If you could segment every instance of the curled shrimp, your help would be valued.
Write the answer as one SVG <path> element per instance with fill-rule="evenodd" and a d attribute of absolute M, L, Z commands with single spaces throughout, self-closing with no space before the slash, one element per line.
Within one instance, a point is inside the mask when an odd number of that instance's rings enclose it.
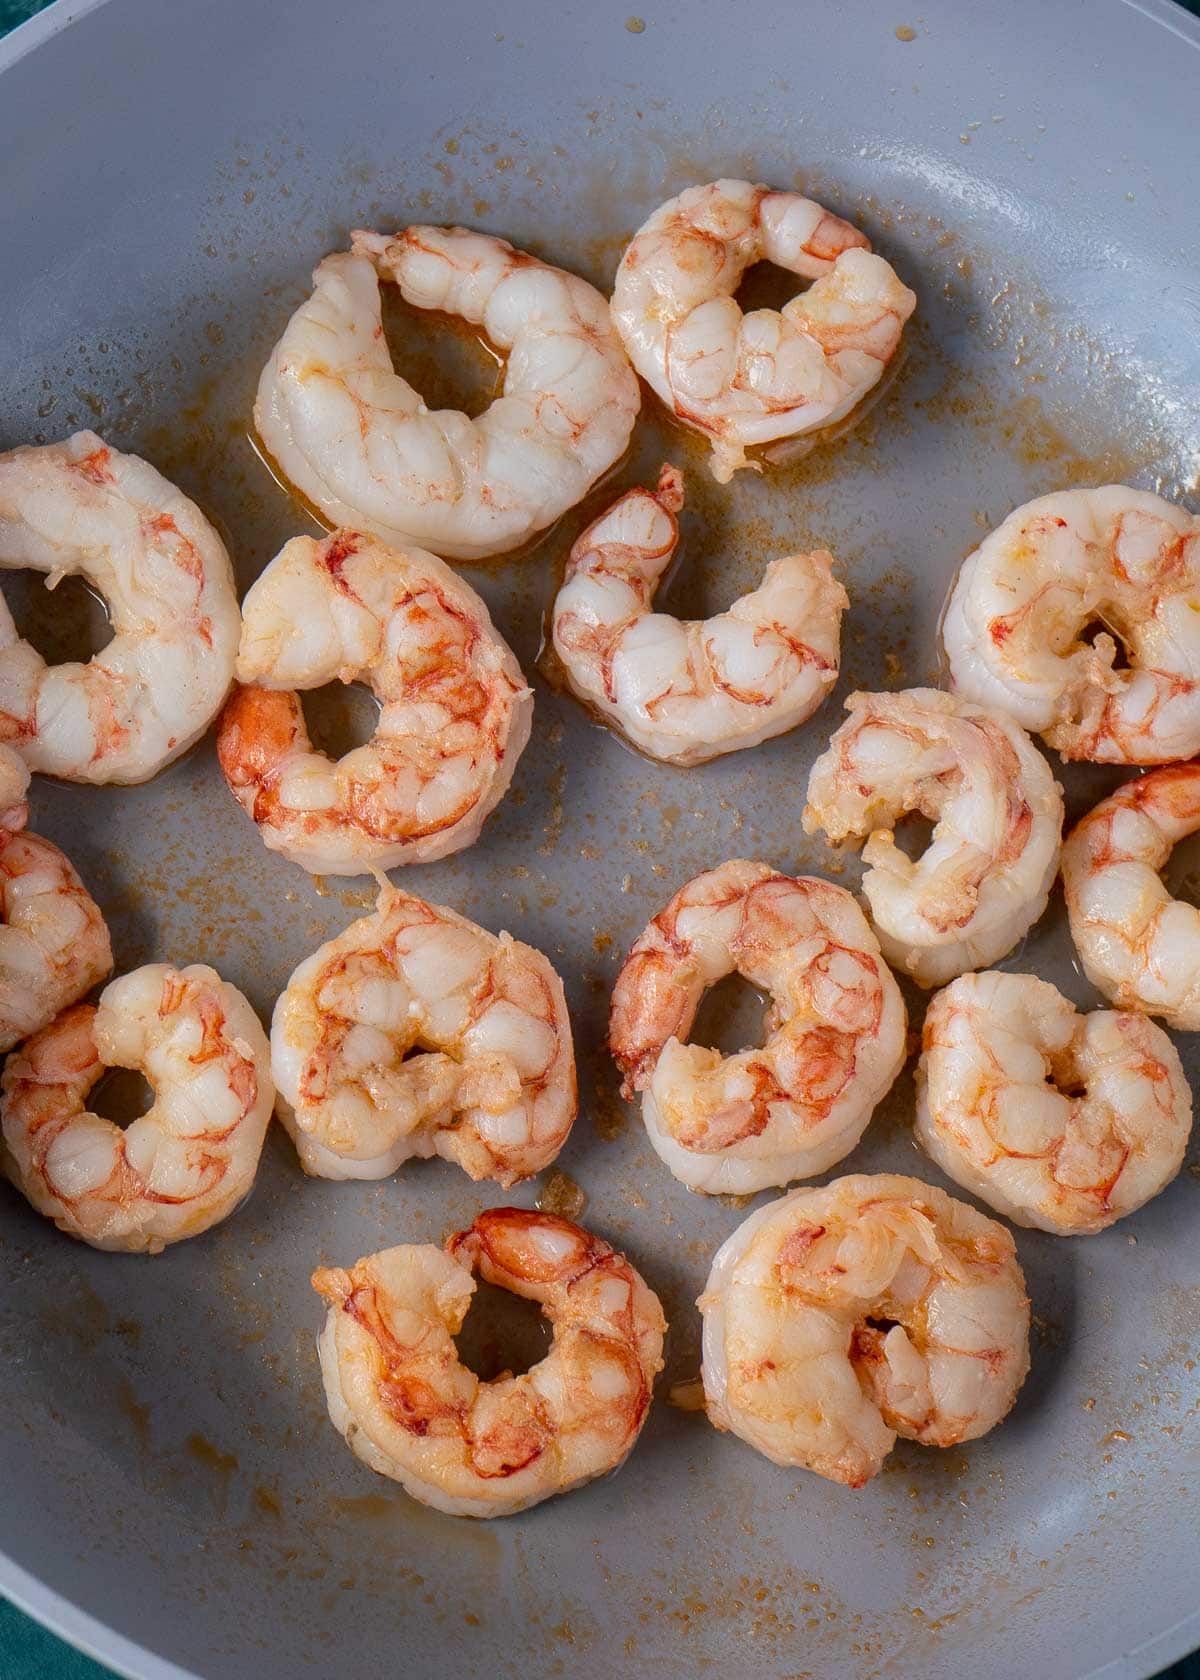
<path fill-rule="evenodd" d="M 104 990 L 97 1006 L 76 1004 L 26 1042 L 6 1063 L 0 1085 L 0 1115 L 7 1173 L 33 1206 L 62 1230 L 99 1249 L 158 1254 L 167 1244 L 197 1235 L 232 1214 L 253 1184 L 273 1101 L 267 1038 L 245 997 L 205 965 L 151 964 L 115 979 Z M 124 1067 L 142 1070 L 155 1093 L 150 1109 L 124 1129 L 86 1108 L 86 1099 L 107 1067 Z"/>
<path fill-rule="evenodd" d="M 23 758 L 12 748 L 0 742 L 0 830 L 12 833 L 24 828 L 28 818 L 26 795 L 31 778 L 29 769 Z"/>
<path fill-rule="evenodd" d="M 330 1178 L 380 1178 L 411 1158 L 438 1155 L 459 1164 L 473 1179 L 490 1178 L 506 1187 L 548 1166 L 565 1142 L 576 1114 L 577 1096 L 572 1034 L 561 982 L 544 955 L 502 933 L 499 938 L 447 909 L 383 884 L 377 911 L 357 921 L 299 965 L 276 1005 L 271 1034 L 273 1075 L 279 1092 L 279 1112 L 308 1173 Z"/>
<path fill-rule="evenodd" d="M 838 679 L 840 621 L 849 599 L 831 572 L 832 557 L 824 550 L 771 561 L 761 585 L 710 620 L 686 623 L 650 610 L 655 588 L 671 562 L 679 539 L 675 516 L 683 502 L 683 475 L 664 465 L 656 492 L 634 488 L 589 527 L 574 544 L 553 610 L 553 643 L 575 693 L 609 720 L 643 752 L 666 762 L 688 766 L 753 745 L 797 726 L 814 712 Z"/>
<path fill-rule="evenodd" d="M 556 1216 L 514 1208 L 489 1209 L 440 1249 L 432 1245 L 401 1245 L 360 1260 L 349 1270 L 320 1268 L 311 1281 L 329 1308 L 318 1345 L 331 1421 L 367 1466 L 400 1482 L 412 1497 L 450 1514 L 481 1517 L 510 1515 L 619 1467 L 636 1442 L 650 1407 L 653 1378 L 661 1367 L 664 1321 L 659 1301 L 630 1263 L 601 1239 Z M 538 1304 L 552 1327 L 553 1344 L 546 1357 L 526 1373 L 483 1382 L 460 1362 L 454 1341 L 475 1291 L 474 1274 Z"/>
<path fill-rule="evenodd" d="M 1192 1098 L 1179 1059 L 1167 1035 L 1143 1015 L 1102 1010 L 1081 1015 L 1055 987 L 1028 974 L 964 974 L 935 996 L 926 1014 L 917 1083 L 916 1137 L 937 1164 L 958 1184 L 1013 1221 L 1062 1235 L 1098 1232 L 1145 1204 L 1174 1178 L 1182 1163 L 1192 1121 Z"/>
<path fill-rule="evenodd" d="M 514 249 L 502 240 L 460 228 L 412 226 L 393 237 L 356 231 L 351 252 L 330 255 L 315 270 L 313 293 L 292 318 L 261 375 L 254 420 L 263 442 L 290 482 L 334 523 L 356 526 L 400 546 L 420 544 L 453 559 L 495 556 L 526 541 L 576 503 L 625 450 L 640 403 L 637 383 L 614 332 L 605 298 L 583 280 Z M 432 411 L 392 366 L 381 322 L 380 279 L 394 281 L 409 304 L 456 315 L 479 327 L 507 358 L 502 393 L 477 420 L 452 410 Z"/>
<path fill-rule="evenodd" d="M 338 530 L 322 541 L 303 536 L 289 541 L 246 594 L 237 674 L 240 683 L 221 717 L 217 752 L 230 787 L 269 847 L 315 873 L 349 875 L 440 858 L 473 844 L 506 789 L 531 730 L 532 696 L 513 654 L 499 635 L 481 598 L 436 557 L 419 550 L 397 551 L 360 532 Z M 369 683 L 381 707 L 373 739 L 334 762 L 311 746 L 297 690 L 361 677 Z"/>
<path fill-rule="evenodd" d="M 801 1467 L 857 1488 L 878 1473 L 898 1436 L 944 1448 L 980 1437 L 1009 1412 L 1029 1367 L 1029 1306 L 1011 1232 L 973 1208 L 914 1178 L 888 1174 L 844 1176 L 822 1187 L 798 1189 L 752 1214 L 718 1250 L 699 1304 L 703 1319 L 703 1383 L 708 1417 L 780 1465 Z"/>
<path fill-rule="evenodd" d="M 613 989 L 609 1044 L 624 1077 L 623 1096 L 642 1092 L 642 1115 L 651 1143 L 682 1183 L 707 1193 L 748 1192 L 821 1173 L 853 1149 L 905 1060 L 906 1015 L 903 1000 L 862 913 L 848 892 L 816 877 L 787 878 L 762 863 L 734 860 L 696 878 L 680 889 L 635 943 Z M 730 1056 L 685 1042 L 702 996 L 716 981 L 735 971 L 771 995 L 764 1046 Z"/>
<path fill-rule="evenodd" d="M 136 783 L 146 780 L 196 742 L 218 712 L 232 682 L 240 622 L 230 559 L 219 537 L 200 510 L 145 461 L 107 447 L 95 433 L 84 431 L 59 444 L 19 448 L 0 456 L 0 568 L 26 568 L 45 573 L 50 590 L 65 576 L 81 574 L 105 599 L 115 632 L 112 640 L 88 662 L 48 666 L 30 642 L 20 639 L 7 606 L 0 599 L 0 738 L 18 750 L 31 769 L 86 783 Z"/>
<path fill-rule="evenodd" d="M 1128 781 L 1086 815 L 1069 834 L 1063 849 L 1062 871 L 1071 935 L 1088 979 L 1118 1008 L 1139 1010 L 1163 1017 L 1168 1025 L 1182 1031 L 1200 1031 L 1200 909 L 1170 896 L 1160 874 L 1177 842 L 1200 829 L 1200 762 L 1162 768 Z"/>
<path fill-rule="evenodd" d="M 0 1052 L 5 1052 L 52 1021 L 65 1008 L 80 998 L 112 970 L 111 940 L 102 913 L 67 857 L 51 842 L 26 830 L 14 831 L 0 823 Z"/>
<path fill-rule="evenodd" d="M 969 699 L 1002 709 L 1042 737 L 1065 758 L 1147 765 L 1188 758 L 1200 751 L 1200 623 L 1195 604 L 1200 585 L 1200 519 L 1148 492 L 1116 485 L 1048 494 L 1014 510 L 965 561 L 952 588 L 943 622 L 943 639 L 955 689 Z M 1123 650 L 1128 668 L 1115 663 Z"/>
<path fill-rule="evenodd" d="M 1061 792 L 1045 760 L 1018 726 L 1000 712 L 930 688 L 894 693 L 854 693 L 845 703 L 850 714 L 811 769 L 803 823 L 806 833 L 822 829 L 833 842 L 865 839 L 863 890 L 884 955 L 924 987 L 938 985 L 969 968 L 994 962 L 1011 950 L 1044 911 L 1059 863 L 1063 809 Z M 915 861 L 896 845 L 892 827 L 905 813 L 919 813 L 935 824 L 927 849 Z"/>
<path fill-rule="evenodd" d="M 746 448 L 823 428 L 847 415 L 875 385 L 894 354 L 917 300 L 859 230 L 803 196 L 733 179 L 687 189 L 661 206 L 644 224 L 620 260 L 611 312 L 634 366 L 676 417 L 707 436 L 712 446 L 712 472 L 720 483 L 747 465 Z M 814 282 L 779 311 L 760 309 L 744 315 L 733 296 L 747 268 L 763 258 Z"/>

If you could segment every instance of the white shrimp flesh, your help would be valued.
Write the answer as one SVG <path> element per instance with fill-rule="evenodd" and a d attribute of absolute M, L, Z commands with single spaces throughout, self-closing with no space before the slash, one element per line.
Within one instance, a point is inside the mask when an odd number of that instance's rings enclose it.
<path fill-rule="evenodd" d="M 1177 843 L 1200 829 L 1200 763 L 1166 766 L 1128 781 L 1081 819 L 1068 836 L 1063 850 L 1062 871 L 1071 934 L 1088 979 L 1118 1008 L 1141 1010 L 1161 1017 L 1176 1030 L 1200 1032 L 1200 908 L 1170 894 L 1161 874 Z"/>
<path fill-rule="evenodd" d="M 709 1419 L 781 1465 L 802 1467 L 857 1488 L 878 1473 L 898 1436 L 944 1448 L 984 1435 L 1008 1414 L 1029 1367 L 1029 1306 L 1011 1232 L 975 1209 L 916 1179 L 888 1174 L 846 1176 L 821 1187 L 798 1189 L 752 1214 L 719 1249 L 699 1304 L 703 1318 L 703 1383 Z"/>
<path fill-rule="evenodd" d="M 105 599 L 115 635 L 91 660 L 49 666 L 33 645 L 19 636 L 7 605 L 0 598 L 0 739 L 19 751 L 31 769 L 86 783 L 140 783 L 180 756 L 203 734 L 221 707 L 233 679 L 240 621 L 230 559 L 217 532 L 198 508 L 145 461 L 106 446 L 94 432 L 80 432 L 58 444 L 18 448 L 0 456 L 0 568 L 44 572 L 48 589 L 69 575 L 81 575 Z"/>
<path fill-rule="evenodd" d="M 1027 503 L 1010 514 L 964 562 L 952 589 L 943 621 L 943 641 L 955 689 L 967 698 L 1005 711 L 1068 758 L 1145 766 L 1189 758 L 1200 751 L 1200 518 L 1149 492 L 1115 485 L 1058 492 Z"/>
<path fill-rule="evenodd" d="M 365 533 L 341 530 L 320 541 L 307 536 L 290 540 L 253 585 L 245 598 L 237 687 L 221 718 L 217 750 L 228 784 L 269 847 L 316 874 L 350 875 L 441 858 L 471 845 L 508 787 L 531 728 L 532 694 L 515 659 L 476 592 L 431 553 L 394 550 Z M 373 737 L 335 762 L 312 747 L 297 690 L 363 678 L 381 707 Z"/>
<path fill-rule="evenodd" d="M 360 1260 L 351 1269 L 320 1268 L 311 1283 L 329 1307 L 318 1345 L 331 1421 L 366 1466 L 401 1483 L 414 1498 L 449 1514 L 485 1518 L 512 1514 L 616 1469 L 632 1449 L 648 1414 L 654 1377 L 661 1367 L 665 1323 L 658 1299 L 629 1262 L 600 1238 L 555 1215 L 514 1208 L 487 1209 L 441 1248 L 429 1244 L 397 1246 Z M 525 1373 L 484 1382 L 461 1362 L 455 1342 L 476 1286 L 474 1275 L 538 1304 L 550 1325 L 554 1342 L 545 1358 Z"/>
<path fill-rule="evenodd" d="M 276 1004 L 271 1037 L 273 1076 L 279 1092 L 279 1111 L 307 1172 L 329 1178 L 383 1178 L 409 1158 L 438 1155 L 459 1164 L 473 1179 L 492 1178 L 506 1187 L 541 1170 L 554 1159 L 570 1132 L 578 1104 L 572 1036 L 561 981 L 544 955 L 504 934 L 497 937 L 456 913 L 385 885 L 377 907 L 299 965 Z"/>
<path fill-rule="evenodd" d="M 162 963 L 147 965 L 110 982 L 96 1006 L 76 1004 L 31 1038 L 6 1062 L 0 1086 L 0 1116 L 7 1173 L 33 1206 L 62 1230 L 99 1249 L 154 1254 L 169 1244 L 204 1232 L 236 1210 L 253 1185 L 273 1102 L 267 1039 L 246 997 L 207 966 L 195 964 L 181 970 Z M 140 1069 L 154 1090 L 149 1110 L 125 1127 L 86 1109 L 87 1097 L 108 1067 Z"/>
<path fill-rule="evenodd" d="M 937 986 L 965 970 L 995 962 L 1013 948 L 1044 911 L 1059 863 L 1063 814 L 1061 791 L 1045 759 L 1019 726 L 1001 712 L 929 688 L 891 693 L 856 693 L 845 702 L 850 713 L 810 772 L 803 826 L 809 834 L 821 829 L 833 843 L 865 841 L 863 890 L 884 955 L 923 986 Z M 928 844 L 915 860 L 896 842 L 895 824 L 912 812 L 934 824 Z"/>
<path fill-rule="evenodd" d="M 651 1143 L 676 1176 L 691 1188 L 709 1193 L 745 1193 L 823 1172 L 852 1150 L 902 1067 L 906 1052 L 906 1014 L 899 990 L 859 907 L 845 889 L 814 877 L 790 878 L 761 863 L 735 859 L 688 882 L 655 917 L 633 947 L 613 988 L 609 1045 L 624 1076 L 623 1095 L 642 1094 L 642 1115 Z M 765 1044 L 729 1056 L 686 1041 L 705 990 L 735 971 L 770 995 Z"/>
<path fill-rule="evenodd" d="M 1014 1222 L 1063 1235 L 1099 1232 L 1146 1203 L 1173 1179 L 1181 1167 L 1192 1123 L 1192 1099 L 1177 1052 L 1164 1031 L 1140 1013 L 1099 1010 L 1082 1015 L 1055 987 L 1029 974 L 991 973 L 962 975 L 934 997 L 926 1014 L 918 1075 L 917 1138 L 936 1163 L 957 1183 Z"/>
<path fill-rule="evenodd" d="M 708 437 L 712 448 L 712 473 L 722 483 L 750 462 L 748 448 L 830 427 L 860 405 L 894 356 L 917 299 L 885 260 L 871 252 L 865 234 L 808 198 L 739 180 L 720 180 L 688 189 L 660 206 L 643 225 L 620 260 L 611 311 L 634 366 L 677 419 Z M 744 315 L 734 296 L 747 268 L 764 259 L 813 282 L 778 311 L 760 308 Z"/>
<path fill-rule="evenodd" d="M 367 530 L 400 547 L 420 545 L 450 559 L 475 559 L 497 555 L 523 544 L 573 506 L 625 451 L 640 404 L 638 385 L 611 322 L 606 299 L 585 281 L 513 248 L 503 240 L 461 228 L 410 226 L 394 237 L 358 231 L 351 251 L 329 255 L 315 271 L 313 292 L 292 317 L 261 375 L 255 411 L 257 431 L 284 475 L 331 523 Z M 480 328 L 506 360 L 502 393 L 477 420 L 453 410 L 433 411 L 393 367 L 381 322 L 380 280 L 393 281 L 410 305 L 455 315 Z"/>
<path fill-rule="evenodd" d="M 812 715 L 836 682 L 839 668 L 841 616 L 850 602 L 832 573 L 832 556 L 824 549 L 771 560 L 761 584 L 712 619 L 686 622 L 652 610 L 653 595 L 679 544 L 676 516 L 684 500 L 682 474 L 665 465 L 656 491 L 630 490 L 582 534 L 573 547 L 552 614 L 553 643 L 573 691 L 640 750 L 664 762 L 688 766 L 752 746 L 795 727 Z"/>

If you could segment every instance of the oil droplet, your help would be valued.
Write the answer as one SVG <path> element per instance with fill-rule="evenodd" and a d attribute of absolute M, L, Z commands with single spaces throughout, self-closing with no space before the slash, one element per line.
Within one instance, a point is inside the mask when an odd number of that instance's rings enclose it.
<path fill-rule="evenodd" d="M 336 1514 L 354 1518 L 373 1519 L 389 1519 L 394 1517 L 401 1511 L 403 1502 L 398 1499 L 375 1494 L 344 1498 L 333 1498 L 330 1503 Z"/>
<path fill-rule="evenodd" d="M 911 26 L 904 24 L 900 24 L 895 27 L 895 36 L 898 41 L 906 43 L 913 42 L 916 38 L 916 32 Z"/>
<path fill-rule="evenodd" d="M 631 16 L 627 18 L 625 25 L 627 31 L 633 34 L 640 34 L 644 32 L 646 28 L 645 20 L 640 17 L 636 16 Z"/>
<path fill-rule="evenodd" d="M 699 1412 L 705 1409 L 705 1395 L 702 1381 L 698 1378 L 689 1380 L 672 1385 L 668 1392 L 668 1403 L 674 1408 L 687 1412 Z"/>
<path fill-rule="evenodd" d="M 541 1211 L 567 1219 L 577 1219 L 583 1212 L 586 1205 L 586 1193 L 568 1174 L 555 1170 L 548 1178 L 536 1198 L 536 1205 Z"/>
<path fill-rule="evenodd" d="M 131 1424 L 140 1446 L 145 1452 L 149 1450 L 151 1438 L 149 1407 L 138 1400 L 132 1388 L 126 1380 L 121 1382 L 118 1392 L 118 1405 Z"/>
<path fill-rule="evenodd" d="M 264 1514 L 277 1518 L 282 1515 L 282 1507 L 278 1496 L 274 1490 L 265 1484 L 257 1484 L 253 1493 L 253 1503 L 256 1509 Z"/>
<path fill-rule="evenodd" d="M 624 1133 L 627 1123 L 627 1116 L 624 1108 L 617 1100 L 606 1092 L 598 1090 L 595 1095 L 593 1103 L 593 1124 L 598 1135 L 605 1141 L 612 1141 Z"/>
<path fill-rule="evenodd" d="M 186 1449 L 190 1456 L 207 1467 L 222 1475 L 229 1475 L 238 1469 L 238 1460 L 235 1455 L 223 1452 L 201 1434 L 195 1432 L 185 1443 Z"/>

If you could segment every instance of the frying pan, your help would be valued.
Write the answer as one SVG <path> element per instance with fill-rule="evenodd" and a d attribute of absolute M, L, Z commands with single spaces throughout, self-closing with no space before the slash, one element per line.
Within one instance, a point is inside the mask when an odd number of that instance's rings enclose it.
<path fill-rule="evenodd" d="M 618 1476 L 501 1524 L 474 1524 L 429 1512 L 355 1462 L 326 1420 L 313 1341 L 321 1315 L 308 1272 L 402 1240 L 436 1240 L 505 1195 L 434 1162 L 371 1185 L 304 1181 L 283 1133 L 272 1135 L 250 1202 L 221 1228 L 150 1260 L 97 1254 L 62 1237 L 6 1189 L 0 1195 L 0 1588 L 60 1631 L 143 1680 L 464 1673 L 534 1680 L 560 1673 L 1003 1680 L 1144 1677 L 1196 1642 L 1200 1266 L 1195 1167 L 1139 1215 L 1089 1240 L 1017 1234 L 1036 1314 L 1032 1374 L 1008 1423 L 960 1452 L 899 1446 L 883 1476 L 858 1493 L 776 1467 L 664 1400 L 698 1365 L 696 1298 L 712 1252 L 745 1212 L 675 1184 L 618 1098 L 602 1044 L 607 994 L 625 948 L 677 884 L 731 855 L 856 877 L 799 829 L 805 777 L 849 690 L 937 680 L 937 611 L 959 558 L 1017 502 L 1065 484 L 1125 480 L 1183 498 L 1194 491 L 1200 422 L 1195 117 L 1200 29 L 1161 0 L 961 5 L 952 0 L 724 3 L 330 0 L 61 3 L 0 47 L 0 446 L 59 437 L 86 423 L 152 459 L 222 524 L 244 587 L 307 515 L 256 458 L 247 431 L 256 376 L 315 261 L 356 227 L 457 220 L 494 230 L 607 286 L 626 237 L 666 195 L 724 172 L 804 188 L 862 226 L 921 297 L 906 363 L 853 435 L 769 474 L 717 488 L 696 449 L 650 406 L 608 494 L 676 460 L 689 476 L 683 560 L 664 600 L 676 612 L 714 611 L 749 586 L 771 554 L 827 543 L 851 592 L 840 691 L 804 729 L 696 771 L 653 766 L 626 750 L 539 675 L 535 735 L 509 795 L 472 851 L 405 877 L 407 886 L 544 948 L 565 976 L 577 1034 L 583 1111 L 559 1166 L 586 1192 L 585 1222 L 627 1250 L 662 1296 L 672 1325 L 661 1394 L 635 1456 Z M 291 967 L 367 904 L 366 882 L 317 882 L 267 853 L 222 786 L 210 740 L 142 789 L 35 787 L 32 823 L 64 846 L 106 909 L 121 969 L 157 957 L 212 962 L 267 1014 Z M 556 568 L 594 498 L 524 558 L 469 574 L 532 674 Z M 912 1082 L 905 1076 L 844 1168 L 939 1174 L 911 1143 Z M 478 397 L 482 372 L 463 343 L 437 341 L 410 320 L 395 332 L 405 367 Z M 21 619 L 60 655 L 96 633 L 85 598 L 45 598 L 6 579 Z M 1007 966 L 1042 974 L 1087 1006 L 1058 900 Z M 755 1031 L 754 999 L 724 992 L 703 1028 L 719 1044 Z M 1121 778 L 1078 768 L 1063 776 L 1074 816 Z M 475 1320 L 478 1358 L 501 1358 L 524 1326 Z M 326 740 L 355 729 L 353 696 L 313 707 Z"/>

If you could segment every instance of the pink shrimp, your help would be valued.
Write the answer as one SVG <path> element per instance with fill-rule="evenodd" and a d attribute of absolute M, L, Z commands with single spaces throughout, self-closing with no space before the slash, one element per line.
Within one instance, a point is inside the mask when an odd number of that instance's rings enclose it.
<path fill-rule="evenodd" d="M 721 483 L 748 465 L 747 448 L 830 426 L 853 411 L 879 380 L 894 353 L 917 300 L 859 230 L 806 197 L 735 180 L 721 180 L 686 190 L 657 209 L 636 234 L 619 265 L 612 302 L 612 315 L 634 365 L 676 417 L 711 440 L 713 474 Z M 760 309 L 744 315 L 733 296 L 747 267 L 765 258 L 814 283 L 779 311 Z"/>
<path fill-rule="evenodd" d="M 558 1216 L 514 1208 L 488 1209 L 442 1248 L 404 1244 L 363 1259 L 348 1270 L 321 1267 L 311 1281 L 329 1307 L 318 1345 L 331 1419 L 356 1454 L 371 1468 L 400 1482 L 413 1497 L 451 1514 L 490 1517 L 512 1514 L 618 1467 L 632 1448 L 648 1414 L 654 1376 L 661 1367 L 665 1321 L 657 1298 L 630 1263 L 604 1241 Z M 483 1382 L 461 1363 L 453 1337 L 463 1323 L 475 1286 L 472 1273 L 540 1305 L 553 1331 L 553 1344 L 545 1359 L 524 1374 Z"/>
<path fill-rule="evenodd" d="M 656 916 L 633 947 L 613 990 L 609 1045 L 625 1077 L 624 1095 L 641 1092 L 643 1119 L 654 1147 L 684 1184 L 709 1192 L 754 1190 L 819 1173 L 851 1151 L 904 1062 L 906 1017 L 899 990 L 856 903 L 846 890 L 814 877 L 789 878 L 760 863 L 736 859 L 687 883 Z M 729 1056 L 685 1042 L 702 995 L 715 982 L 735 970 L 772 996 L 765 1045 Z"/>

